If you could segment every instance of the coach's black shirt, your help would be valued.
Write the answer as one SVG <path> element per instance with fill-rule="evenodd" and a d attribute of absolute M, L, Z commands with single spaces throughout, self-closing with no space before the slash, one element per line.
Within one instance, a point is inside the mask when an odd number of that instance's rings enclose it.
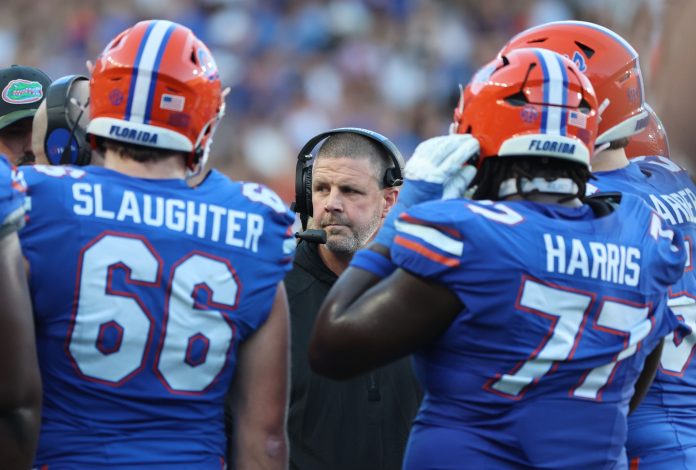
<path fill-rule="evenodd" d="M 317 245 L 303 241 L 298 245 L 293 268 L 284 279 L 290 305 L 292 340 L 292 383 L 288 427 L 290 446 L 290 469 L 296 470 L 400 470 L 412 419 L 415 415 L 421 398 L 420 387 L 413 373 L 410 358 L 405 358 L 368 374 L 345 381 L 336 381 L 316 375 L 311 370 L 308 360 L 308 348 L 313 325 L 320 306 L 338 277 L 325 266 L 318 253 Z"/>

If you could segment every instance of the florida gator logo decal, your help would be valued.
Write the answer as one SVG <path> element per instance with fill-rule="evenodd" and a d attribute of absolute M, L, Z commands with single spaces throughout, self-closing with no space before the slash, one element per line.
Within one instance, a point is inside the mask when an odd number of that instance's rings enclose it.
<path fill-rule="evenodd" d="M 39 82 L 20 79 L 16 79 L 9 82 L 2 91 L 2 99 L 6 102 L 12 104 L 25 104 L 35 102 L 41 100 L 43 97 L 43 87 Z"/>

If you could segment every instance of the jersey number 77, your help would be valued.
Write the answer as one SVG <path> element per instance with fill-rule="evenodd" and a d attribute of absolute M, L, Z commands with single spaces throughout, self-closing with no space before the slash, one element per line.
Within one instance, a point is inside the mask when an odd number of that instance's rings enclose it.
<path fill-rule="evenodd" d="M 521 398 L 526 390 L 556 368 L 560 361 L 572 360 L 595 302 L 594 294 L 543 282 L 524 276 L 516 306 L 520 311 L 550 319 L 552 323 L 548 333 L 529 357 L 507 373 L 499 374 L 485 385 L 488 390 L 499 395 L 515 399 Z M 573 397 L 600 400 L 603 388 L 611 381 L 619 362 L 635 354 L 640 343 L 652 331 L 653 323 L 648 317 L 651 305 L 638 305 L 616 299 L 602 298 L 599 303 L 597 316 L 591 327 L 596 330 L 623 338 L 623 349 L 608 363 L 586 371 L 570 393 Z"/>

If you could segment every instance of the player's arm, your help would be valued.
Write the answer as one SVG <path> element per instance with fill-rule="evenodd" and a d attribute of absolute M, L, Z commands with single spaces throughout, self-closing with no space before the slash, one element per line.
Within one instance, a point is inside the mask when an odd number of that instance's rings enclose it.
<path fill-rule="evenodd" d="M 663 339 L 658 345 L 646 358 L 643 369 L 635 384 L 634 393 L 629 404 L 629 414 L 633 412 L 639 405 L 647 393 L 655 377 L 657 369 L 659 365 L 664 343 Z"/>
<path fill-rule="evenodd" d="M 36 352 L 32 309 L 18 236 L 13 231 L 0 237 L 0 317 L 0 467 L 4 469 L 26 469 L 31 467 L 37 443 L 40 424 L 41 398 L 41 381 Z"/>
<path fill-rule="evenodd" d="M 367 371 L 406 355 L 434 340 L 446 330 L 463 307 L 458 297 L 443 285 L 429 281 L 399 269 L 383 280 L 365 270 L 349 267 L 338 280 L 329 293 L 320 310 L 312 336 L 309 353 L 311 366 L 315 372 L 336 379 L 348 378 Z M 373 245 L 372 249 L 386 255 L 386 248 L 381 245 Z"/>
<path fill-rule="evenodd" d="M 462 307 L 458 297 L 444 286 L 410 274 L 402 270 L 397 270 L 384 280 L 362 269 L 349 267 L 333 287 L 321 308 L 310 343 L 310 363 L 316 372 L 334 378 L 347 378 L 399 358 L 432 341 L 446 329 Z M 469 134 L 452 134 L 432 138 L 420 143 L 404 169 L 405 181 L 397 202 L 387 216 L 371 248 L 388 258 L 395 232 L 395 220 L 406 210 L 414 205 L 443 198 L 460 197 L 474 176 L 475 167 L 467 163 L 478 153 L 480 146 L 477 140 Z"/>
<path fill-rule="evenodd" d="M 240 346 L 236 373 L 231 393 L 231 409 L 234 426 L 231 458 L 234 462 L 237 469 L 256 469 L 261 470 L 286 469 L 288 462 L 288 448 L 286 430 L 286 419 L 289 384 L 289 309 L 284 285 L 281 281 L 278 286 L 270 315 L 264 324 L 247 340 Z"/>

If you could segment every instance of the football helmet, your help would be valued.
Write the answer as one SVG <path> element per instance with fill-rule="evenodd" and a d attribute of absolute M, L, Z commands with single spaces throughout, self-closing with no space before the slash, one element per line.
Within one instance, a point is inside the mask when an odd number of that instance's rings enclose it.
<path fill-rule="evenodd" d="M 498 57 L 478 71 L 461 93 L 459 103 L 454 113 L 454 127 L 457 133 L 470 133 L 480 142 L 479 167 L 487 157 L 534 156 L 559 158 L 580 163 L 588 167 L 597 131 L 597 100 L 589 81 L 569 59 L 546 49 L 530 48 L 514 50 Z"/>
<path fill-rule="evenodd" d="M 616 33 L 602 26 L 587 22 L 573 21 L 561 21 L 548 23 L 526 30 L 512 38 L 499 53 L 504 55 L 515 49 L 532 47 L 548 49 L 561 54 L 573 60 L 580 71 L 587 75 L 595 90 L 600 108 L 599 134 L 596 140 L 597 145 L 603 144 L 634 135 L 644 129 L 647 124 L 647 113 L 644 107 L 644 91 L 637 53 L 631 45 Z"/>
<path fill-rule="evenodd" d="M 140 22 L 115 37 L 102 52 L 96 61 L 90 83 L 90 106 L 91 120 L 86 131 L 91 135 L 92 147 L 96 146 L 96 136 L 139 145 L 183 152 L 187 154 L 187 167 L 191 172 L 205 163 L 212 136 L 224 110 L 221 82 L 216 64 L 208 48 L 186 27 L 169 21 L 150 20 Z"/>
<path fill-rule="evenodd" d="M 645 107 L 648 114 L 648 123 L 646 128 L 639 133 L 631 137 L 628 144 L 625 149 L 625 153 L 629 159 L 644 156 L 661 156 L 669 158 L 669 145 L 667 135 L 663 125 L 659 118 L 651 107 L 645 102 Z"/>

